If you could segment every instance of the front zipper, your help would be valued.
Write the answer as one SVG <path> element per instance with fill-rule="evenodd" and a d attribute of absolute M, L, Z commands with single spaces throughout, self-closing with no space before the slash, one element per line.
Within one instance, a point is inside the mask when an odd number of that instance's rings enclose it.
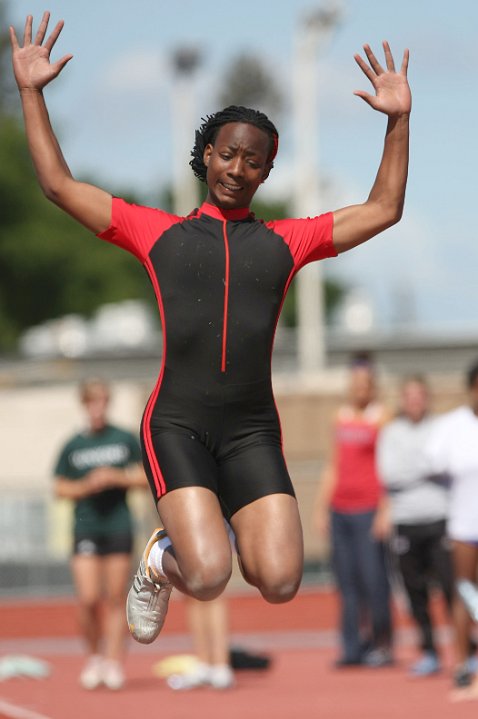
<path fill-rule="evenodd" d="M 228 318 L 229 285 L 230 261 L 229 250 L 229 246 L 227 234 L 227 221 L 223 220 L 223 235 L 225 251 L 225 267 L 224 290 L 223 322 L 222 347 L 221 372 L 226 373 L 227 342 Z"/>

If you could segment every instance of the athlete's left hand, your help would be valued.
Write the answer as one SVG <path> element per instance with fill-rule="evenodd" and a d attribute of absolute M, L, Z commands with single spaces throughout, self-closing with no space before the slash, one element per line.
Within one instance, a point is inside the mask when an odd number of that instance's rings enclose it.
<path fill-rule="evenodd" d="M 364 44 L 364 51 L 367 57 L 369 64 L 357 53 L 354 57 L 357 63 L 372 84 L 375 91 L 375 96 L 359 89 L 353 93 L 360 97 L 374 109 L 390 116 L 408 115 L 411 110 L 411 93 L 407 78 L 409 54 L 408 48 L 404 51 L 402 63 L 399 73 L 395 69 L 395 63 L 388 42 L 384 41 L 383 46 L 386 64 L 386 70 L 381 66 L 368 44 Z"/>

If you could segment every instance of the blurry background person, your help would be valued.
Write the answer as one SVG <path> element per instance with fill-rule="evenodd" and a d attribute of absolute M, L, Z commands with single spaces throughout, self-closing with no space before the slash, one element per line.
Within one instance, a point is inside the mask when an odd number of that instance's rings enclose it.
<path fill-rule="evenodd" d="M 227 601 L 223 595 L 214 600 L 206 601 L 200 601 L 190 597 L 184 597 L 187 604 L 187 616 L 189 627 L 192 637 L 194 653 L 198 660 L 193 666 L 183 673 L 170 675 L 167 680 L 168 685 L 175 690 L 186 690 L 201 686 L 206 686 L 216 689 L 226 689 L 234 686 L 234 675 L 230 661 L 228 608 Z"/>
<path fill-rule="evenodd" d="M 398 565 L 408 599 L 411 612 L 420 631 L 422 657 L 411 667 L 412 675 L 425 676 L 436 673 L 441 667 L 434 636 L 429 608 L 430 579 L 434 579 L 439 585 L 450 611 L 453 597 L 453 574 L 450 548 L 446 532 L 446 521 L 448 506 L 448 489 L 442 482 L 434 481 L 430 474 L 425 455 L 425 449 L 434 420 L 430 414 L 430 398 L 426 382 L 421 376 L 412 376 L 403 381 L 400 396 L 400 415 L 383 428 L 379 436 L 377 448 L 377 465 L 379 474 L 388 493 L 393 531 L 391 548 Z"/>
<path fill-rule="evenodd" d="M 447 528 L 448 534 L 452 541 L 453 568 L 456 581 L 467 580 L 475 582 L 478 568 L 478 361 L 469 370 L 467 375 L 468 403 L 440 417 L 435 424 L 426 448 L 427 457 L 432 471 L 437 474 L 446 473 L 450 481 L 450 496 Z M 472 683 L 474 665 L 470 668 L 469 653 L 469 637 L 471 626 L 471 619 L 461 597 L 455 595 L 453 606 L 453 621 L 455 633 L 456 655 L 456 665 L 454 673 L 454 682 L 457 687 L 465 687 Z"/>
<path fill-rule="evenodd" d="M 389 587 L 385 564 L 383 539 L 386 528 L 383 523 L 382 501 L 383 493 L 376 470 L 376 444 L 378 432 L 389 416 L 377 399 L 374 371 L 368 358 L 360 356 L 353 361 L 350 372 L 348 402 L 340 407 L 335 421 L 333 457 L 323 472 L 316 499 L 315 520 L 318 531 L 323 534 L 328 531 L 330 522 L 332 560 L 341 602 L 341 624 L 342 654 L 337 663 L 337 667 L 364 664 L 375 668 L 392 664 L 391 642 L 392 638 Z"/>
<path fill-rule="evenodd" d="M 71 565 L 78 602 L 79 623 L 89 656 L 80 676 L 80 683 L 86 689 L 93 689 L 102 684 L 111 689 L 120 689 L 124 682 L 122 663 L 127 625 L 123 609 L 130 579 L 133 542 L 132 517 L 126 501 L 127 490 L 134 486 L 147 486 L 147 481 L 140 463 L 141 453 L 138 440 L 133 434 L 110 424 L 107 417 L 110 394 L 107 384 L 100 379 L 89 379 L 80 386 L 80 398 L 86 414 L 86 428 L 72 437 L 61 450 L 55 468 L 55 490 L 56 496 L 74 501 L 73 555 Z"/>

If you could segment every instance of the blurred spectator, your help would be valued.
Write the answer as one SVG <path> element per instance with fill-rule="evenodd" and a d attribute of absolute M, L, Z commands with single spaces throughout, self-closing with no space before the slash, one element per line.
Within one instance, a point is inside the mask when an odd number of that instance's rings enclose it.
<path fill-rule="evenodd" d="M 379 475 L 388 492 L 391 516 L 394 529 L 391 545 L 393 553 L 397 560 L 412 614 L 420 630 L 422 657 L 410 668 L 414 676 L 426 676 L 439 672 L 440 662 L 437 647 L 433 635 L 432 622 L 429 610 L 429 591 L 431 578 L 438 582 L 450 611 L 453 597 L 453 574 L 450 548 L 446 532 L 446 521 L 448 505 L 448 489 L 444 484 L 436 481 L 430 475 L 425 456 L 425 449 L 434 421 L 430 414 L 430 399 L 427 384 L 421 376 L 406 378 L 401 387 L 399 416 L 384 427 L 379 436 L 377 448 L 377 463 Z"/>
<path fill-rule="evenodd" d="M 454 572 L 456 581 L 468 580 L 475 583 L 478 566 L 478 362 L 470 368 L 467 377 L 468 403 L 442 416 L 436 423 L 427 446 L 427 454 L 431 470 L 438 475 L 445 473 L 450 480 L 450 496 L 448 526 L 448 534 L 452 541 L 452 551 Z M 467 687 L 472 681 L 472 669 L 468 656 L 471 619 L 461 597 L 455 595 L 453 606 L 453 620 L 455 632 L 456 654 L 457 664 L 455 668 L 454 680 L 456 687 Z"/>
<path fill-rule="evenodd" d="M 173 690 L 186 690 L 201 686 L 208 686 L 214 689 L 226 689 L 234 686 L 234 676 L 230 661 L 228 621 L 228 608 L 226 599 L 222 596 L 214 600 L 202 602 L 186 596 L 188 621 L 193 641 L 193 646 L 198 662 L 186 672 L 168 677 L 167 683 Z"/>
<path fill-rule="evenodd" d="M 124 682 L 123 661 L 126 626 L 124 607 L 131 571 L 131 557 L 133 545 L 132 518 L 126 501 L 127 489 L 136 486 L 149 486 L 142 468 L 140 446 L 134 434 L 109 424 L 107 417 L 110 394 L 107 384 L 98 379 L 89 379 L 80 386 L 80 398 L 86 414 L 86 428 L 71 438 L 61 450 L 55 469 L 55 495 L 74 501 L 73 555 L 71 565 L 78 601 L 79 623 L 89 656 L 80 676 L 80 683 L 86 689 L 93 689 L 102 684 L 113 690 L 120 689 Z M 105 612 L 102 617 L 103 596 Z"/>
<path fill-rule="evenodd" d="M 334 456 L 322 474 L 316 501 L 315 520 L 318 531 L 323 534 L 329 531 L 330 524 L 332 559 L 341 601 L 342 656 L 337 661 L 337 667 L 363 664 L 376 667 L 392 664 L 392 632 L 389 599 L 389 586 L 386 572 L 383 540 L 388 529 L 382 507 L 383 491 L 377 475 L 375 451 L 378 432 L 388 417 L 384 408 L 377 400 L 374 370 L 367 357 L 358 357 L 353 362 L 350 373 L 348 402 L 339 408 L 335 423 Z"/>

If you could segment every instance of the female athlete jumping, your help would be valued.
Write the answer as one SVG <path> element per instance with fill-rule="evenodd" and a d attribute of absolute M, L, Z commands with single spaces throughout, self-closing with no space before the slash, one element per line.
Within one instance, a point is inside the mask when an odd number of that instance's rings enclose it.
<path fill-rule="evenodd" d="M 164 347 L 160 376 L 146 407 L 141 430 L 144 463 L 165 531 L 151 536 L 128 598 L 128 620 L 133 637 L 146 644 L 154 639 L 162 626 L 172 586 L 197 599 L 213 599 L 223 591 L 231 575 L 232 556 L 225 516 L 234 531 L 240 566 L 246 581 L 257 587 L 269 602 L 286 602 L 295 596 L 302 576 L 303 542 L 298 507 L 282 452 L 280 427 L 271 388 L 270 356 L 276 324 L 287 289 L 295 273 L 306 263 L 342 253 L 362 243 L 397 222 L 402 216 L 408 167 L 409 120 L 411 97 L 407 79 L 408 50 L 397 72 L 388 43 L 384 42 L 385 68 L 366 44 L 364 50 L 368 63 L 358 54 L 354 58 L 374 88 L 374 95 L 360 90 L 354 93 L 388 117 L 383 154 L 373 187 L 365 202 L 312 218 L 261 222 L 248 211 L 255 192 L 270 174 L 278 145 L 278 132 L 261 112 L 234 106 L 207 117 L 198 131 L 191 164 L 196 175 L 208 185 L 206 202 L 186 218 L 155 209 L 133 206 L 92 185 L 77 181 L 69 170 L 51 126 L 42 89 L 62 71 L 72 55 L 50 63 L 50 54 L 64 25 L 60 21 L 47 38 L 49 13 L 45 13 L 33 38 L 31 15 L 26 21 L 22 46 L 11 28 L 14 73 L 21 96 L 28 144 L 41 187 L 45 196 L 99 236 L 132 252 L 144 264 L 157 295 L 163 330 Z"/>

